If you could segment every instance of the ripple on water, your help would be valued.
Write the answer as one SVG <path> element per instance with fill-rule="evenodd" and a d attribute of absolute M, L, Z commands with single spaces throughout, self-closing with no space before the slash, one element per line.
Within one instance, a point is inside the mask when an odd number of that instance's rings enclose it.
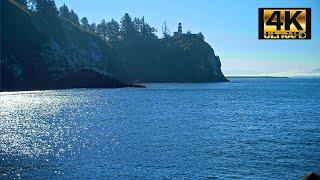
<path fill-rule="evenodd" d="M 189 179 L 206 178 L 241 178 L 296 179 L 301 177 L 309 171 L 320 171 L 320 123 L 319 119 L 320 115 L 320 80 L 300 80 L 284 79 L 253 80 L 233 79 L 231 83 L 175 84 L 147 84 L 148 89 L 83 89 L 29 92 L 0 93 L 0 174 L 6 178 L 16 178 L 45 179 L 54 177 L 68 179 L 89 177 L 94 178 L 185 178 Z"/>

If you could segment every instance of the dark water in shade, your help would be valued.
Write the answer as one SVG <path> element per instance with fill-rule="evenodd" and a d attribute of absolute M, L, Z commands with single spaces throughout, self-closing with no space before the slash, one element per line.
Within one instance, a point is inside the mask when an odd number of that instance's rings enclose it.
<path fill-rule="evenodd" d="M 0 93 L 0 179 L 22 178 L 39 179 L 76 179 L 80 178 L 107 179 L 129 179 L 180 178 L 195 179 L 210 178 L 227 179 L 231 178 L 250 179 L 299 179 L 310 171 L 320 172 L 320 79 L 231 79 L 231 83 L 177 84 L 147 84 L 147 89 L 87 89 Z"/>

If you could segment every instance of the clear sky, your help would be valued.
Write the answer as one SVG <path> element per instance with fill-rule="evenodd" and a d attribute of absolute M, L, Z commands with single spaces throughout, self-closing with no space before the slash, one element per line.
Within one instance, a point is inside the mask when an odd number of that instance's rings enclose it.
<path fill-rule="evenodd" d="M 158 30 L 160 36 L 162 23 L 166 21 L 169 27 L 171 33 L 177 30 L 177 24 L 181 21 L 184 33 L 189 30 L 194 33 L 202 32 L 205 36 L 206 41 L 214 48 L 216 54 L 220 56 L 223 72 L 228 75 L 305 75 L 320 67 L 320 0 L 244 0 L 246 1 L 235 0 L 141 0 L 55 0 L 58 7 L 65 4 L 76 11 L 80 17 L 86 16 L 90 22 L 94 22 L 98 23 L 103 19 L 109 20 L 112 18 L 119 21 L 126 11 L 133 17 L 140 17 L 144 16 L 146 21 Z M 258 40 L 258 7 L 308 7 L 312 8 L 312 40 L 278 40 L 274 41 Z"/>

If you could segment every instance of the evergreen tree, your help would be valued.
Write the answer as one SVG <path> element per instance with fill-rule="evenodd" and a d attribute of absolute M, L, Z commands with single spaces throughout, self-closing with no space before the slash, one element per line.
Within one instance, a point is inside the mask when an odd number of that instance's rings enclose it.
<path fill-rule="evenodd" d="M 49 21 L 56 21 L 59 14 L 55 4 L 54 0 L 34 0 L 35 4 L 35 10 L 37 15 L 43 18 L 48 20 Z"/>
<path fill-rule="evenodd" d="M 65 18 L 70 19 L 70 12 L 67 6 L 65 4 L 59 8 L 59 12 L 60 16 Z"/>
<path fill-rule="evenodd" d="M 85 17 L 84 16 L 81 20 L 81 25 L 84 29 L 89 30 L 90 29 L 90 25 L 87 18 Z"/>
<path fill-rule="evenodd" d="M 150 26 L 149 24 L 145 23 L 142 25 L 142 28 L 141 33 L 143 38 L 146 39 L 157 39 L 157 36 L 155 35 L 156 29 Z"/>
<path fill-rule="evenodd" d="M 118 22 L 113 19 L 110 22 L 106 23 L 106 35 L 108 40 L 112 43 L 117 42 L 119 40 L 120 34 L 120 26 Z"/>
<path fill-rule="evenodd" d="M 122 40 L 128 40 L 132 39 L 135 35 L 135 30 L 134 25 L 131 18 L 128 13 L 124 13 L 126 14 L 122 17 L 121 21 L 120 34 Z"/>
<path fill-rule="evenodd" d="M 77 25 L 80 25 L 79 18 L 77 14 L 72 10 L 71 9 L 70 16 L 71 17 L 69 17 L 71 21 Z"/>
<path fill-rule="evenodd" d="M 30 10 L 34 10 L 35 7 L 34 6 L 36 2 L 35 1 L 37 0 L 16 0 L 16 2 L 26 7 Z"/>
<path fill-rule="evenodd" d="M 89 25 L 89 30 L 92 32 L 96 32 L 96 30 L 97 28 L 95 23 L 91 23 L 93 24 Z"/>
<path fill-rule="evenodd" d="M 139 21 L 140 25 L 140 32 L 142 33 L 144 31 L 144 27 L 145 23 L 144 16 L 139 20 L 140 22 Z"/>
<path fill-rule="evenodd" d="M 200 32 L 197 34 L 203 39 L 204 39 L 204 35 Z"/>
<path fill-rule="evenodd" d="M 162 27 L 162 30 L 163 38 L 169 38 L 170 36 L 170 34 L 166 21 L 165 21 Z"/>
<path fill-rule="evenodd" d="M 154 34 L 156 31 L 156 29 L 152 27 L 148 24 L 145 22 L 144 17 L 142 17 L 139 23 L 140 23 L 140 32 L 141 36 L 145 39 L 154 39 L 158 37 Z"/>
<path fill-rule="evenodd" d="M 135 31 L 140 32 L 141 30 L 141 20 L 140 19 L 135 17 L 133 21 L 133 23 Z"/>
<path fill-rule="evenodd" d="M 102 39 L 106 40 L 107 38 L 106 23 L 107 22 L 103 19 L 100 24 L 97 25 L 97 33 Z"/>

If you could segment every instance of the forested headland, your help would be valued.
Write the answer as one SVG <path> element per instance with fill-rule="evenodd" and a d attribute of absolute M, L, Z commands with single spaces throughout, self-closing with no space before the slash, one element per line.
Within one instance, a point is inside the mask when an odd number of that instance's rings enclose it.
<path fill-rule="evenodd" d="M 1 90 L 44 89 L 61 88 L 61 83 L 68 87 L 67 77 L 73 73 L 88 69 L 95 73 L 101 73 L 107 78 L 114 78 L 127 83 L 148 82 L 214 82 L 227 81 L 221 71 L 221 65 L 219 57 L 215 55 L 214 51 L 205 39 L 202 33 L 182 33 L 182 24 L 179 24 L 178 31 L 170 34 L 165 22 L 162 29 L 162 38 L 156 35 L 157 30 L 146 22 L 143 17 L 139 18 L 133 18 L 127 13 L 122 17 L 120 23 L 113 19 L 107 21 L 103 19 L 99 24 L 90 23 L 86 17 L 80 18 L 75 11 L 65 5 L 61 7 L 56 7 L 54 0 L 1 0 Z M 79 81 L 75 75 L 72 81 Z"/>

